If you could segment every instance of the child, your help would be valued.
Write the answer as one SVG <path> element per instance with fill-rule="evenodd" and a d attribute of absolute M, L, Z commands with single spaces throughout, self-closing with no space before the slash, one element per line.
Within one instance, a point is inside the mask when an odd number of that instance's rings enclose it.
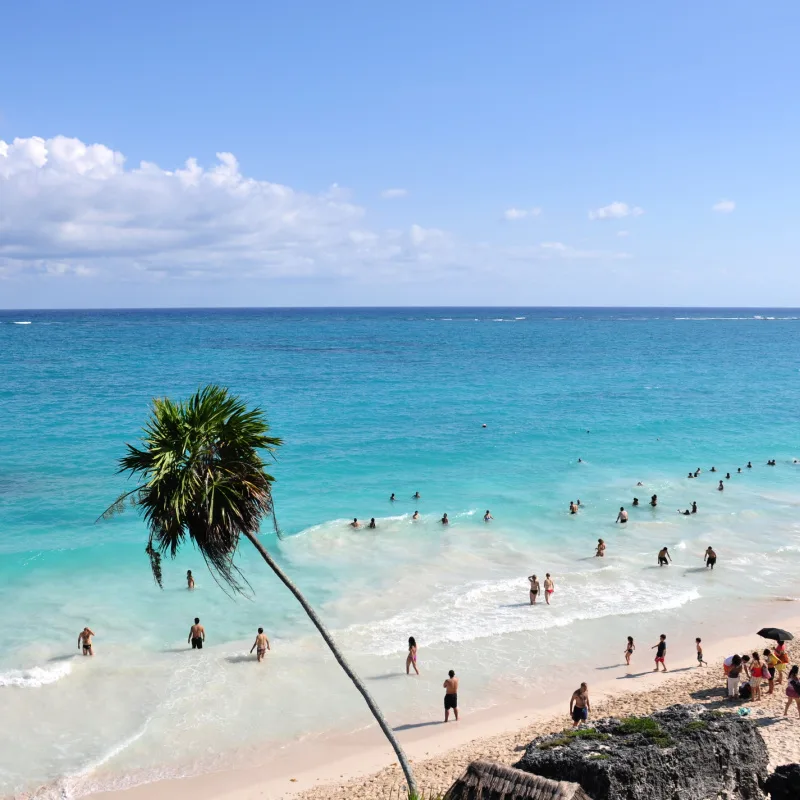
<path fill-rule="evenodd" d="M 668 671 L 665 665 L 665 655 L 667 646 L 666 643 L 666 635 L 661 633 L 659 642 L 650 649 L 657 649 L 655 660 L 656 665 L 654 671 L 658 672 L 660 663 L 664 672 Z"/>
<path fill-rule="evenodd" d="M 707 662 L 704 661 L 703 656 L 703 652 L 701 642 L 701 638 L 697 637 L 696 640 L 696 647 L 697 655 L 698 667 L 707 666 Z"/>
<path fill-rule="evenodd" d="M 626 661 L 626 665 L 630 666 L 630 660 L 633 652 L 635 648 L 633 637 L 629 636 L 627 638 L 626 650 L 625 648 L 624 654 Z"/>
<path fill-rule="evenodd" d="M 750 684 L 752 695 L 752 700 L 761 700 L 761 683 L 765 676 L 764 674 L 765 670 L 760 659 L 760 655 L 754 651 L 752 655 L 752 660 L 750 668 Z"/>

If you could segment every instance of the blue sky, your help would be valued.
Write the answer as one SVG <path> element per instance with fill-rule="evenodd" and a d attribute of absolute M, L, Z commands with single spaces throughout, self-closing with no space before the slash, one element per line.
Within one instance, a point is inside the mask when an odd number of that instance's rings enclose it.
<path fill-rule="evenodd" d="M 557 304 L 562 305 L 800 305 L 797 143 L 800 139 L 796 34 L 800 26 L 800 5 L 795 3 L 707 2 L 457 2 L 387 4 L 344 2 L 137 4 L 27 2 L 5 8 L 0 56 L 0 233 L 0 307 L 73 307 L 219 305 Z"/>

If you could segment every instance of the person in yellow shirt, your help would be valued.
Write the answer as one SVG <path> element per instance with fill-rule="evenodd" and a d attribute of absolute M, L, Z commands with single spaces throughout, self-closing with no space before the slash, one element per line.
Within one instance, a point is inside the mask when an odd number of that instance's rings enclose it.
<path fill-rule="evenodd" d="M 785 643 L 779 641 L 774 649 L 774 652 L 778 660 L 777 669 L 777 685 L 783 684 L 784 674 L 789 663 L 789 657 L 785 647 Z"/>
<path fill-rule="evenodd" d="M 768 670 L 769 677 L 768 684 L 769 685 L 768 694 L 773 694 L 774 692 L 775 679 L 777 667 L 780 662 L 779 658 L 769 649 L 764 649 L 764 657 Z"/>

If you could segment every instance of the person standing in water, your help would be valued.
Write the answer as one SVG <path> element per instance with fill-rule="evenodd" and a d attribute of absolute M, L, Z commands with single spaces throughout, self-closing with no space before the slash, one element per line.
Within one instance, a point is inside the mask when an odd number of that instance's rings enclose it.
<path fill-rule="evenodd" d="M 267 650 L 271 649 L 269 641 L 267 637 L 264 633 L 263 628 L 259 627 L 253 646 L 251 647 L 250 654 L 256 649 L 257 655 L 257 663 L 262 662 L 265 656 Z"/>
<path fill-rule="evenodd" d="M 620 523 L 623 524 L 627 523 L 628 519 L 628 514 L 624 507 L 620 507 L 618 515 L 616 519 L 616 523 Z"/>
<path fill-rule="evenodd" d="M 187 584 L 188 590 L 194 590 L 195 586 L 195 582 L 191 570 L 187 570 L 186 579 L 187 577 Z"/>
<path fill-rule="evenodd" d="M 693 501 L 691 505 L 691 514 L 696 514 L 697 512 L 697 505 L 696 501 Z"/>
<path fill-rule="evenodd" d="M 412 635 L 408 640 L 408 654 L 406 660 L 406 674 L 410 675 L 410 669 L 412 666 L 417 676 L 420 674 L 417 665 L 417 645 L 414 637 Z"/>
<path fill-rule="evenodd" d="M 719 483 L 718 487 L 718 491 L 724 491 L 724 484 L 723 480 L 720 480 Z"/>
<path fill-rule="evenodd" d="M 708 666 L 707 662 L 703 658 L 703 653 L 701 641 L 701 638 L 697 637 L 696 640 L 696 650 L 698 665 L 697 667 Z"/>
<path fill-rule="evenodd" d="M 483 519 L 487 523 L 493 519 L 489 509 L 487 509 Z"/>
<path fill-rule="evenodd" d="M 573 728 L 577 728 L 580 723 L 587 721 L 590 708 L 590 704 L 587 684 L 582 682 L 579 688 L 573 692 L 570 702 L 570 713 L 573 723 Z"/>
<path fill-rule="evenodd" d="M 577 507 L 573 501 L 570 501 L 569 508 L 569 513 L 572 514 L 576 514 L 577 512 Z"/>
<path fill-rule="evenodd" d="M 536 604 L 537 595 L 539 594 L 540 590 L 540 585 L 536 575 L 534 574 L 528 578 L 530 585 L 530 605 Z"/>
<path fill-rule="evenodd" d="M 417 521 L 419 518 L 419 514 L 418 510 L 415 510 L 414 514 L 412 515 L 412 519 L 413 521 Z"/>
<path fill-rule="evenodd" d="M 442 525 L 448 525 L 449 521 L 447 513 L 444 513 L 443 516 L 440 521 Z"/>
<path fill-rule="evenodd" d="M 553 593 L 554 589 L 554 583 L 551 578 L 550 573 L 546 573 L 546 577 L 544 583 L 545 596 L 547 605 L 550 605 L 550 599 Z"/>
<path fill-rule="evenodd" d="M 452 709 L 455 720 L 458 721 L 458 696 L 457 698 L 459 680 L 455 676 L 455 672 L 451 669 L 448 673 L 448 678 L 444 681 L 443 686 L 445 690 L 444 702 L 445 718 L 445 723 L 449 722 L 449 714 Z"/>
<path fill-rule="evenodd" d="M 395 502 L 396 500 L 395 493 L 391 493 L 390 498 L 390 502 Z"/>
<path fill-rule="evenodd" d="M 193 649 L 202 649 L 205 639 L 205 633 L 204 628 L 200 623 L 200 619 L 195 617 L 194 624 L 190 629 L 190 633 L 186 643 L 191 643 Z"/>
<path fill-rule="evenodd" d="M 632 636 L 628 636 L 626 646 L 624 653 L 626 661 L 626 665 L 629 666 L 632 654 L 635 649 L 634 640 Z"/>
<path fill-rule="evenodd" d="M 596 550 L 595 557 L 604 557 L 606 546 L 603 539 L 599 538 Z"/>
<path fill-rule="evenodd" d="M 668 671 L 665 665 L 665 656 L 667 647 L 665 634 L 661 634 L 659 642 L 650 649 L 657 649 L 655 660 L 656 667 L 653 671 L 658 672 L 660 664 L 664 672 Z"/>
<path fill-rule="evenodd" d="M 421 499 L 421 496 L 419 492 L 417 490 L 411 498 L 416 500 Z"/>
<path fill-rule="evenodd" d="M 706 568 L 713 570 L 717 559 L 717 555 L 710 545 L 705 552 L 704 557 Z"/>
<path fill-rule="evenodd" d="M 368 526 L 369 529 L 374 529 L 378 526 L 376 526 L 375 518 L 371 518 L 370 522 Z"/>
<path fill-rule="evenodd" d="M 667 565 L 671 561 L 671 557 L 666 546 L 665 546 L 658 552 L 658 565 L 663 566 Z"/>
<path fill-rule="evenodd" d="M 92 638 L 95 634 L 89 627 L 85 627 L 78 635 L 78 649 L 81 650 L 84 656 L 94 656 Z"/>
<path fill-rule="evenodd" d="M 354 518 L 352 523 L 351 521 L 350 525 L 351 527 L 356 528 L 356 529 L 361 527 L 361 523 L 359 522 L 357 518 Z"/>
<path fill-rule="evenodd" d="M 651 498 L 650 503 L 651 507 L 657 507 L 657 496 L 655 493 Z"/>

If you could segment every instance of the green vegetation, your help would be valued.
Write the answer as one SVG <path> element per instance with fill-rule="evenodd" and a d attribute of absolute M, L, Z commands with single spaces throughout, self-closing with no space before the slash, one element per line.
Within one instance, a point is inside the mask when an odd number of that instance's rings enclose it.
<path fill-rule="evenodd" d="M 672 740 L 656 721 L 648 717 L 629 717 L 622 720 L 615 733 L 622 735 L 629 735 L 640 734 L 644 736 L 657 746 L 662 747 L 667 747 L 672 744 Z"/>
<path fill-rule="evenodd" d="M 708 722 L 701 720 L 696 720 L 689 723 L 685 726 L 685 731 L 691 731 L 706 730 L 708 727 Z"/>
<path fill-rule="evenodd" d="M 596 753 L 591 753 L 588 757 L 589 760 L 607 760 L 611 759 L 609 754 L 594 752 Z"/>

